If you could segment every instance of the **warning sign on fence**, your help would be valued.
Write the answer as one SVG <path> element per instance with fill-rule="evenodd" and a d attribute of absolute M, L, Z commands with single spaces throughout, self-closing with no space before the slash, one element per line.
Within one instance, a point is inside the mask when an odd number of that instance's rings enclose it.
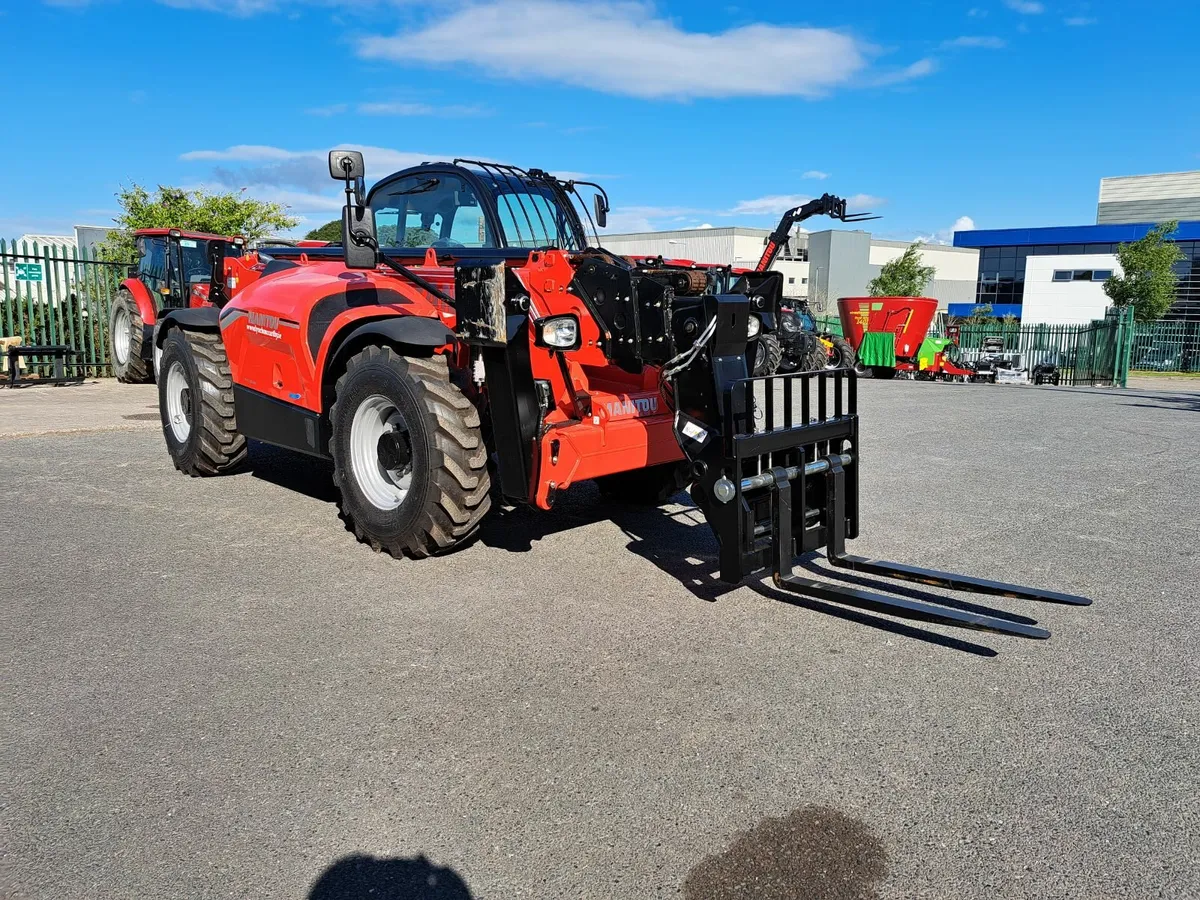
<path fill-rule="evenodd" d="M 16 281 L 40 282 L 43 281 L 43 266 L 39 263 L 15 263 Z"/>

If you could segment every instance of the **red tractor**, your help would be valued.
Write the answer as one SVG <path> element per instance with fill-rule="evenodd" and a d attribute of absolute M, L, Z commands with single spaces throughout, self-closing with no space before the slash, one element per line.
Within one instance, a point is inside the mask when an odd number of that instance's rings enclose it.
<path fill-rule="evenodd" d="M 658 503 L 685 484 L 719 540 L 720 578 L 733 583 L 770 568 L 780 588 L 898 615 L 1040 639 L 1049 633 L 1030 622 L 807 579 L 794 573 L 794 557 L 823 545 L 834 565 L 967 590 L 1084 605 L 1083 598 L 848 556 L 844 542 L 858 531 L 858 423 L 853 370 L 748 378 L 747 354 L 754 313 L 746 293 L 677 294 L 670 280 L 638 272 L 629 261 L 589 244 L 576 203 L 591 217 L 577 184 L 543 172 L 468 160 L 425 164 L 387 176 L 366 193 L 361 153 L 332 151 L 329 172 L 346 185 L 342 247 L 270 249 L 271 260 L 222 307 L 172 309 L 160 318 L 153 341 L 162 351 L 158 395 L 167 450 L 179 471 L 194 476 L 229 472 L 246 457 L 248 437 L 331 461 L 342 513 L 359 540 L 395 556 L 422 557 L 451 550 L 471 537 L 495 500 L 549 510 L 562 490 L 592 478 L 628 501 Z M 609 202 L 595 185 L 595 220 L 603 227 Z"/>
<path fill-rule="evenodd" d="M 210 296 L 215 284 L 220 291 L 222 259 L 240 257 L 243 246 L 242 238 L 163 228 L 137 230 L 135 236 L 139 260 L 135 271 L 120 286 L 112 307 L 109 325 L 110 357 L 117 379 L 126 383 L 148 382 L 154 379 L 151 333 L 162 310 L 211 305 L 216 298 Z"/>

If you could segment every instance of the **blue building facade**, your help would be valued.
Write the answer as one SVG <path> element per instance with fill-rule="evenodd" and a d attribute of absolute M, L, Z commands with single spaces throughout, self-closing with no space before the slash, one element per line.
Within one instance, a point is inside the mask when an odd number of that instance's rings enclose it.
<path fill-rule="evenodd" d="M 1074 226 L 966 231 L 954 233 L 954 247 L 978 248 L 980 252 L 975 305 L 990 305 L 997 316 L 1012 314 L 1020 318 L 1024 289 L 1026 260 L 1031 256 L 1112 254 L 1119 244 L 1137 240 L 1154 227 L 1154 223 Z M 1172 238 L 1185 257 L 1175 268 L 1179 278 L 1176 302 L 1164 319 L 1200 322 L 1200 221 L 1182 221 Z M 948 310 L 952 315 L 969 315 L 973 306 L 969 304 L 951 304 Z"/>

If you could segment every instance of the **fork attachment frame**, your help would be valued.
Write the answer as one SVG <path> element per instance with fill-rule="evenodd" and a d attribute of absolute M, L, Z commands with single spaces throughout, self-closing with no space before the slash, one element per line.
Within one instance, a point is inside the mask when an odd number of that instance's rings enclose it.
<path fill-rule="evenodd" d="M 1037 639 L 1049 638 L 1049 632 L 1029 619 L 923 592 L 921 600 L 808 578 L 796 572 L 796 557 L 824 548 L 828 562 L 838 568 L 953 590 L 1070 605 L 1089 605 L 1085 597 L 847 554 L 845 541 L 858 536 L 859 506 L 857 384 L 852 369 L 819 372 L 730 379 L 716 385 L 723 405 L 720 433 L 702 447 L 690 447 L 680 438 L 694 465 L 693 498 L 705 514 L 720 543 L 721 580 L 734 583 L 770 567 L 777 587 L 818 599 L 909 619 Z"/>

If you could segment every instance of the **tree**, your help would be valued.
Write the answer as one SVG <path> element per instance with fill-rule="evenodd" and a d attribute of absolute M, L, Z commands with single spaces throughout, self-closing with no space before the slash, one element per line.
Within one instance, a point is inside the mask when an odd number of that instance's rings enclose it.
<path fill-rule="evenodd" d="M 136 254 L 133 231 L 143 228 L 177 228 L 226 235 L 241 235 L 248 240 L 266 237 L 277 231 L 294 228 L 298 221 L 287 213 L 285 207 L 277 203 L 258 200 L 244 196 L 244 192 L 210 193 L 200 190 L 189 191 L 161 185 L 152 194 L 138 184 L 119 190 L 117 199 L 122 211 L 113 219 L 117 227 L 98 248 L 104 258 L 122 261 L 132 260 Z"/>
<path fill-rule="evenodd" d="M 935 272 L 934 267 L 922 266 L 920 256 L 920 240 L 909 246 L 901 256 L 882 265 L 879 275 L 870 281 L 867 287 L 869 295 L 875 297 L 917 297 L 922 296 Z"/>
<path fill-rule="evenodd" d="M 1158 320 L 1167 312 L 1176 298 L 1177 277 L 1172 267 L 1184 257 L 1177 246 L 1167 239 L 1177 230 L 1178 222 L 1172 221 L 1157 225 L 1138 241 L 1120 244 L 1116 252 L 1124 274 L 1111 276 L 1104 284 L 1104 291 L 1117 307 L 1133 306 L 1135 321 L 1146 322 Z"/>
<path fill-rule="evenodd" d="M 992 306 L 988 304 L 984 304 L 973 307 L 970 314 L 965 320 L 968 325 L 981 325 L 991 322 L 994 318 L 994 311 Z"/>
<path fill-rule="evenodd" d="M 336 219 L 308 232 L 305 236 L 307 240 L 321 240 L 336 243 L 340 243 L 342 239 L 342 219 Z"/>

